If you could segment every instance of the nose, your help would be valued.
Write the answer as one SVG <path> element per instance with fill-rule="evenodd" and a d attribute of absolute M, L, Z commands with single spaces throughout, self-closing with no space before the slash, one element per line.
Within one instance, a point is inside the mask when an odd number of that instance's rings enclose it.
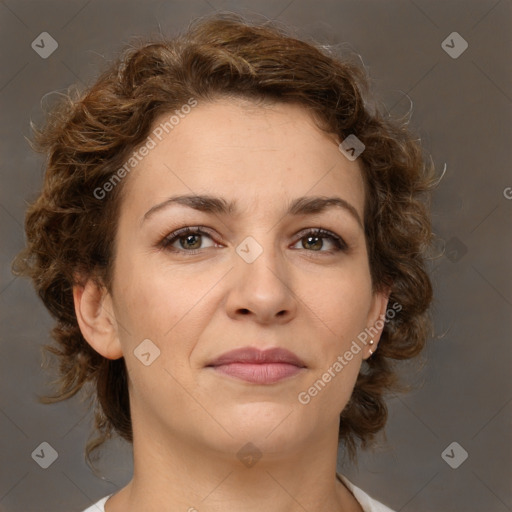
<path fill-rule="evenodd" d="M 228 315 L 235 320 L 243 316 L 249 316 L 260 324 L 287 323 L 296 315 L 297 305 L 297 297 L 294 291 L 292 269 L 288 268 L 285 259 L 281 253 L 273 247 L 269 237 L 265 237 L 266 243 L 259 243 L 254 237 L 247 237 L 237 248 L 235 256 L 235 269 L 231 273 L 232 284 L 227 302 Z"/>

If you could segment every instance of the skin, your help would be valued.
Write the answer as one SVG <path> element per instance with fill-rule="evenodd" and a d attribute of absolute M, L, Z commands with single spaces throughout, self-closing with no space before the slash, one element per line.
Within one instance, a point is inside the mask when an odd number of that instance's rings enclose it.
<path fill-rule="evenodd" d="M 385 292 L 373 292 L 363 227 L 347 209 L 332 208 L 320 213 L 292 216 L 284 214 L 289 201 L 302 196 L 337 196 L 351 204 L 362 220 L 364 215 L 364 186 L 359 161 L 349 161 L 339 150 L 336 138 L 319 130 L 305 108 L 286 104 L 258 105 L 245 100 L 221 99 L 194 107 L 125 179 L 118 227 L 112 294 L 90 282 L 74 288 L 75 308 L 84 337 L 97 352 L 110 359 L 126 357 L 134 438 L 134 476 L 128 485 L 107 501 L 105 512 L 158 511 L 254 511 L 281 512 L 339 510 L 352 512 L 363 510 L 347 488 L 335 478 L 338 443 L 339 416 L 350 397 L 363 360 L 371 355 L 367 345 L 306 405 L 299 402 L 297 394 L 308 389 L 349 348 L 360 332 L 373 325 L 385 313 L 388 297 Z M 283 347 L 296 353 L 308 366 L 297 374 L 271 385 L 252 384 L 219 373 L 204 365 L 229 350 L 249 346 L 260 348 Z M 228 215 L 202 212 L 177 204 L 159 210 L 142 222 L 145 212 L 173 195 L 195 193 L 237 200 L 239 213 Z M 172 243 L 176 253 L 159 245 L 166 236 L 179 228 L 200 225 L 210 228 L 209 234 L 187 240 L 187 234 Z M 340 252 L 329 238 L 311 239 L 300 233 L 307 228 L 324 228 L 343 238 L 349 248 Z M 133 352 L 147 338 L 161 351 L 159 357 L 146 367 Z M 264 251 L 249 264 L 235 250 L 250 235 Z M 241 462 L 236 453 L 250 441 L 262 456 L 251 468 Z M 374 338 L 374 351 L 381 333 Z M 198 254 L 186 253 L 199 247 Z"/>

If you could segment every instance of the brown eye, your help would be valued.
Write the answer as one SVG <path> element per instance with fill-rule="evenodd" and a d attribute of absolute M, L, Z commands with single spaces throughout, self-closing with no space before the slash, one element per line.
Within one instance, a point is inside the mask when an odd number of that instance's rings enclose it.
<path fill-rule="evenodd" d="M 201 234 L 191 234 L 187 235 L 183 236 L 185 237 L 180 237 L 177 239 L 180 243 L 181 247 L 185 249 L 196 249 L 200 248 L 201 244 Z"/>
<path fill-rule="evenodd" d="M 347 246 L 342 238 L 328 231 L 321 229 L 314 229 L 302 233 L 299 242 L 302 242 L 302 248 L 309 250 L 309 252 L 324 252 L 331 253 L 346 250 Z M 324 247 L 324 240 L 328 239 L 335 249 L 325 250 L 321 251 Z"/>
<path fill-rule="evenodd" d="M 318 236 L 308 236 L 302 238 L 303 242 L 303 247 L 316 250 L 317 249 L 321 249 L 323 246 L 323 238 Z M 305 244 L 304 240 L 306 240 Z"/>
<path fill-rule="evenodd" d="M 161 245 L 164 248 L 172 251 L 194 253 L 199 250 L 213 246 L 213 244 L 206 247 L 201 247 L 204 237 L 212 240 L 211 236 L 202 229 L 190 227 L 186 227 L 176 231 L 167 236 L 162 240 Z M 174 245 L 178 242 L 179 246 Z"/>

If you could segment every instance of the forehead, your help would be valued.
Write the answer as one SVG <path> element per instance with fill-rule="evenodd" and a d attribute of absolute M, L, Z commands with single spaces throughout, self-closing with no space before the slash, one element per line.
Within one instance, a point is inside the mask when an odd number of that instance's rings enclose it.
<path fill-rule="evenodd" d="M 167 113 L 157 118 L 146 142 L 150 148 L 131 173 L 125 185 L 123 208 L 129 203 L 132 215 L 142 215 L 155 204 L 174 194 L 207 194 L 225 197 L 237 204 L 237 213 L 252 211 L 281 204 L 300 196 L 337 194 L 352 204 L 362 218 L 364 209 L 364 186 L 359 161 L 350 161 L 339 151 L 337 138 L 320 130 L 306 108 L 297 105 L 278 103 L 261 105 L 247 100 L 235 99 L 220 99 L 212 102 L 203 102 L 170 120 L 174 113 Z"/>

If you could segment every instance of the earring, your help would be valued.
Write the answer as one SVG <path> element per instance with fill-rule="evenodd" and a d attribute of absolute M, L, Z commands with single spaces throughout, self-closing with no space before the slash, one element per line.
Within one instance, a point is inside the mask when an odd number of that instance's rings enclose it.
<path fill-rule="evenodd" d="M 372 355 L 374 351 L 371 348 L 369 349 L 370 355 L 369 357 L 371 357 L 371 355 Z M 369 344 L 372 345 L 374 344 L 374 340 L 370 340 Z"/>

